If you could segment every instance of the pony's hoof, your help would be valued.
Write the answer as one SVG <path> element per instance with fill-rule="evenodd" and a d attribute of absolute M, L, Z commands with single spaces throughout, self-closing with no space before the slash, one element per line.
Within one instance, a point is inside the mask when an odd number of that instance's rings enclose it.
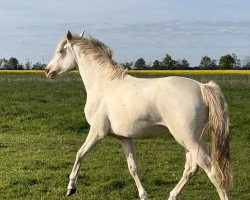
<path fill-rule="evenodd" d="M 70 196 L 74 194 L 75 192 L 76 194 L 77 189 L 75 188 L 71 189 L 68 189 L 66 196 Z"/>

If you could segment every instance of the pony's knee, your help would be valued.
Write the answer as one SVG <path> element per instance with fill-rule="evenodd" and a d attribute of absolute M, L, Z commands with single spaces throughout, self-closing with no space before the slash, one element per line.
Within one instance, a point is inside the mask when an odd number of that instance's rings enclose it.
<path fill-rule="evenodd" d="M 186 170 L 186 171 L 184 175 L 186 179 L 190 179 L 190 177 L 194 175 L 198 170 L 198 165 L 197 165 L 190 167 L 184 170 Z"/>
<path fill-rule="evenodd" d="M 128 166 L 130 173 L 133 177 L 137 175 L 136 174 L 138 173 L 138 170 L 136 166 L 131 164 Z"/>
<path fill-rule="evenodd" d="M 130 173 L 133 177 L 137 175 L 136 174 L 138 173 L 138 170 L 135 162 L 133 156 L 130 155 L 127 159 L 128 164 L 128 168 Z"/>
<path fill-rule="evenodd" d="M 199 168 L 197 163 L 194 163 L 192 166 L 191 172 L 193 176 L 196 172 L 197 172 Z"/>
<path fill-rule="evenodd" d="M 188 179 L 198 171 L 198 163 L 197 165 L 196 160 L 193 160 L 191 156 L 190 159 L 186 162 L 183 176 L 185 176 L 185 178 L 189 178 Z"/>
<path fill-rule="evenodd" d="M 82 162 L 84 154 L 83 155 L 83 151 L 79 150 L 78 151 L 76 155 L 76 160 L 78 164 L 81 162 Z"/>

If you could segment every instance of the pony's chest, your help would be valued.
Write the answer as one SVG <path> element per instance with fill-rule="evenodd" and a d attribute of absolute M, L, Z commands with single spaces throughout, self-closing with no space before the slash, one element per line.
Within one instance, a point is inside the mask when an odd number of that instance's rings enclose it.
<path fill-rule="evenodd" d="M 102 116 L 106 115 L 105 112 L 106 114 L 106 110 L 104 104 L 104 102 L 99 98 L 95 98 L 97 99 L 94 99 L 90 101 L 87 100 L 86 104 L 85 105 L 84 111 L 86 120 L 87 120 L 87 122 L 91 125 L 95 119 L 96 118 L 99 116 L 99 118 Z"/>

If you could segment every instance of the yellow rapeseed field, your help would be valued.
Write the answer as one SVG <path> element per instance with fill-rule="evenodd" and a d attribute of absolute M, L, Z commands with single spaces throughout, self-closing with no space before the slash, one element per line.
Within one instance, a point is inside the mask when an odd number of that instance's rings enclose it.
<path fill-rule="evenodd" d="M 133 73 L 137 73 L 148 74 L 146 73 L 153 74 L 249 74 L 250 76 L 250 70 L 128 70 L 128 73 L 133 74 Z M 44 73 L 44 70 L 0 70 L 0 73 L 36 73 L 41 74 L 39 73 Z M 76 72 L 75 70 L 74 72 Z"/>
<path fill-rule="evenodd" d="M 39 73 L 44 73 L 44 70 L 0 70 L 0 73 L 36 73 L 41 74 Z"/>
<path fill-rule="evenodd" d="M 166 74 L 249 74 L 250 76 L 250 70 L 129 70 L 128 72 L 132 74 L 135 73 L 148 73 L 155 74 L 153 73 Z"/>

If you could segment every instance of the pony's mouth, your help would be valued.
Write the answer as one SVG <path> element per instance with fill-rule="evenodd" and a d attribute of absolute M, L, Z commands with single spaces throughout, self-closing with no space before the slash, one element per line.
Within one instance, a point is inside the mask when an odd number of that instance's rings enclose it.
<path fill-rule="evenodd" d="M 56 71 L 53 71 L 49 69 L 45 69 L 45 72 L 46 76 L 50 79 L 54 79 L 56 77 L 57 73 Z"/>

